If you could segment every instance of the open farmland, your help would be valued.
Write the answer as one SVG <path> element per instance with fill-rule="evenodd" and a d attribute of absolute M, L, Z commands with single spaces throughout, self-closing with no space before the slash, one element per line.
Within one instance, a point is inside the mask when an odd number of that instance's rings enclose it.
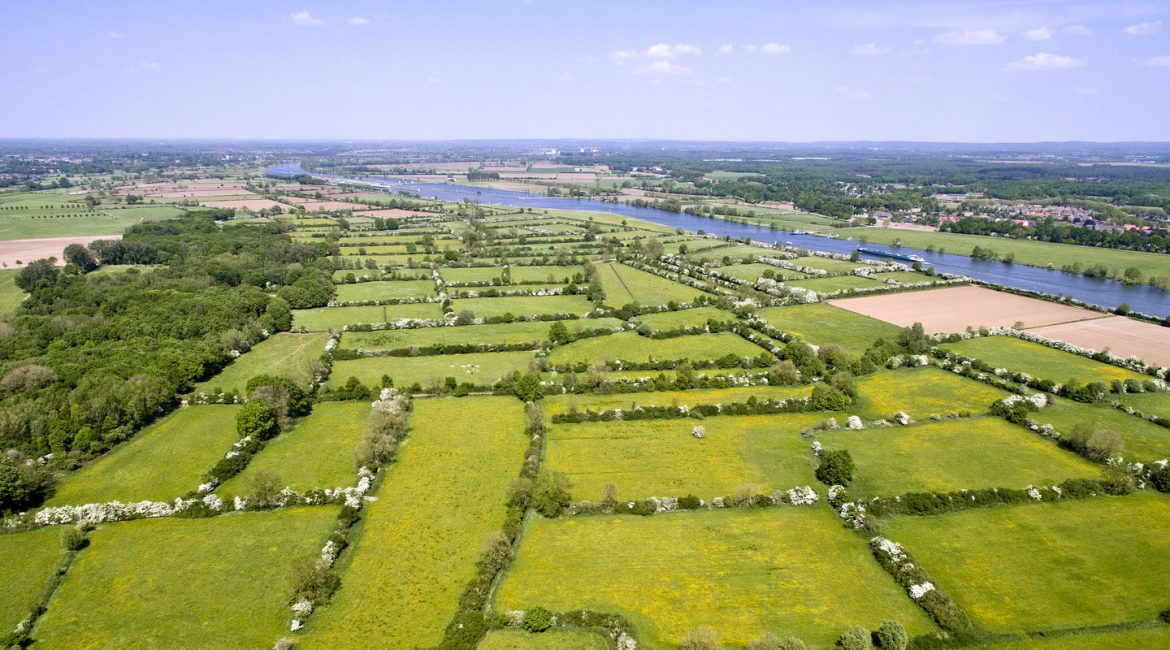
<path fill-rule="evenodd" d="M 0 535 L 0 580 L 4 586 L 0 591 L 0 627 L 6 631 L 13 629 L 32 612 L 52 576 L 56 566 L 63 556 L 63 550 L 60 543 L 61 527 L 47 527 L 27 532 Z"/>
<path fill-rule="evenodd" d="M 551 323 L 540 321 L 512 323 L 394 330 L 364 331 L 347 332 L 341 339 L 342 348 L 361 350 L 400 350 L 414 346 L 504 344 L 532 343 L 534 349 L 542 341 L 547 340 Z M 616 329 L 621 327 L 622 321 L 612 318 L 561 321 L 570 334 L 596 329 Z"/>
<path fill-rule="evenodd" d="M 1107 406 L 1084 404 L 1065 399 L 1055 399 L 1054 403 L 1031 416 L 1038 423 L 1051 425 L 1062 434 L 1070 433 L 1078 424 L 1114 432 L 1120 435 L 1125 445 L 1118 451 L 1122 457 L 1145 462 L 1170 457 L 1170 429 L 1131 416 Z"/>
<path fill-rule="evenodd" d="M 195 386 L 192 393 L 213 393 L 217 389 L 244 394 L 248 380 L 257 375 L 266 374 L 284 376 L 307 388 L 312 380 L 329 336 L 325 333 L 303 334 L 279 333 L 263 341 L 238 358 L 217 375 Z"/>
<path fill-rule="evenodd" d="M 654 306 L 666 304 L 670 302 L 689 303 L 703 293 L 694 289 L 628 266 L 615 263 L 595 265 L 595 271 L 606 296 L 606 303 L 615 306 L 619 306 L 629 303 Z"/>
<path fill-rule="evenodd" d="M 583 295 L 558 295 L 554 296 L 489 298 L 475 298 L 457 299 L 453 301 L 453 306 L 457 314 L 468 310 L 478 318 L 492 318 L 505 316 L 509 314 L 518 319 L 533 315 L 549 315 L 570 314 L 581 316 L 592 310 L 592 305 Z"/>
<path fill-rule="evenodd" d="M 755 357 L 768 352 L 735 334 L 725 332 L 716 334 L 694 335 L 664 339 L 650 339 L 639 335 L 635 332 L 622 332 L 605 336 L 581 340 L 557 349 L 548 357 L 551 364 L 563 364 L 592 363 L 598 361 L 609 361 L 646 362 L 657 359 L 669 359 L 712 360 L 728 355 L 739 357 Z"/>
<path fill-rule="evenodd" d="M 874 419 L 889 418 L 896 412 L 901 411 L 916 419 L 925 419 L 933 415 L 945 416 L 966 411 L 976 414 L 986 413 L 994 402 L 1006 396 L 1005 392 L 990 386 L 932 367 L 883 371 L 859 378 L 857 384 L 859 395 L 854 407 L 860 414 Z M 930 386 L 930 391 L 921 391 L 921 386 Z"/>
<path fill-rule="evenodd" d="M 837 345 L 854 354 L 860 354 L 879 338 L 895 336 L 899 330 L 896 326 L 823 303 L 769 308 L 759 310 L 759 316 L 776 328 L 795 335 L 809 343 L 820 346 Z"/>
<path fill-rule="evenodd" d="M 406 319 L 438 320 L 442 318 L 442 309 L 437 303 L 421 303 L 415 304 L 360 306 L 293 310 L 293 329 L 303 329 L 309 331 L 324 331 L 332 329 L 339 330 L 347 325 L 385 323 Z"/>
<path fill-rule="evenodd" d="M 27 295 L 16 285 L 15 280 L 18 271 L 14 270 L 0 270 L 0 320 L 5 320 L 16 311 Z"/>
<path fill-rule="evenodd" d="M 1170 328 L 1117 316 L 1050 325 L 1031 329 L 1035 334 L 1099 351 L 1107 350 L 1121 357 L 1135 357 L 1157 365 L 1170 366 Z"/>
<path fill-rule="evenodd" d="M 337 289 L 337 299 L 338 303 L 372 301 L 411 298 L 427 298 L 435 295 L 435 286 L 432 281 L 424 280 L 407 281 L 369 282 L 339 285 Z"/>
<path fill-rule="evenodd" d="M 437 382 L 441 383 L 448 377 L 452 377 L 459 383 L 471 383 L 477 385 L 490 385 L 514 371 L 526 371 L 534 356 L 533 352 L 518 351 L 512 352 L 478 353 L 425 356 L 415 357 L 372 357 L 338 361 L 334 363 L 331 384 L 344 382 L 350 377 L 355 377 L 366 386 L 381 386 L 383 375 L 389 376 L 399 388 L 405 389 L 417 383 L 424 388 L 429 388 Z"/>
<path fill-rule="evenodd" d="M 1132 379 L 1140 381 L 1149 377 L 1116 366 L 1091 360 L 1084 357 L 1013 337 L 983 337 L 943 345 L 943 349 L 996 366 L 1061 383 L 1098 381 L 1107 384 L 1113 380 L 1123 380 Z"/>
<path fill-rule="evenodd" d="M 777 510 L 691 513 L 664 517 L 607 516 L 552 521 L 540 518 L 529 519 L 521 549 L 496 596 L 496 609 L 501 611 L 538 605 L 558 610 L 584 608 L 620 612 L 632 621 L 648 648 L 673 648 L 694 625 L 706 625 L 719 631 L 723 640 L 737 645 L 770 632 L 782 638 L 792 634 L 817 647 L 829 647 L 842 629 L 855 622 L 874 628 L 885 618 L 901 621 L 911 634 L 926 633 L 934 626 L 866 554 L 865 541 L 847 532 L 827 509 L 795 507 Z M 639 580 L 597 580 L 637 566 Z M 655 540 L 655 544 L 631 544 L 634 539 Z M 816 539 L 817 552 L 811 552 L 806 540 Z"/>
<path fill-rule="evenodd" d="M 235 647 L 267 647 L 286 629 L 288 588 L 287 576 L 295 563 L 316 556 L 329 533 L 337 511 L 333 508 L 296 508 L 274 513 L 242 513 L 205 520 L 164 519 L 109 524 L 93 533 L 91 547 L 80 554 L 32 634 L 45 647 L 158 647 L 174 644 L 187 648 L 222 648 L 226 638 Z"/>

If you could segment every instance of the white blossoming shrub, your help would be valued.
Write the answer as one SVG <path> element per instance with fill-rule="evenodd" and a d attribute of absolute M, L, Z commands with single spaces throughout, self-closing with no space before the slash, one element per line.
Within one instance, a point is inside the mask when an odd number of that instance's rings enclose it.
<path fill-rule="evenodd" d="M 817 493 L 809 486 L 790 488 L 786 494 L 791 505 L 814 505 L 819 499 Z"/>
<path fill-rule="evenodd" d="M 855 415 L 852 415 L 847 418 L 846 428 L 852 430 L 860 430 L 864 428 L 863 422 L 860 417 Z"/>
<path fill-rule="evenodd" d="M 705 429 L 702 425 L 697 425 L 693 427 L 692 432 L 693 437 L 701 439 L 705 437 Z"/>
<path fill-rule="evenodd" d="M 912 599 L 917 600 L 923 597 L 929 592 L 934 590 L 934 586 L 930 581 L 919 584 L 914 584 L 909 587 L 908 592 Z"/>

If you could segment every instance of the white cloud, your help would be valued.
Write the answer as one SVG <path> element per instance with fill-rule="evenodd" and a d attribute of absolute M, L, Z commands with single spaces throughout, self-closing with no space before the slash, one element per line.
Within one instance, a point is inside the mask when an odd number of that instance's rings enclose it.
<path fill-rule="evenodd" d="M 301 27 L 314 27 L 323 26 L 325 23 L 311 15 L 311 13 L 307 11 L 300 11 L 290 15 L 289 18 L 294 25 Z"/>
<path fill-rule="evenodd" d="M 953 31 L 938 34 L 933 38 L 935 42 L 946 45 L 996 45 L 1002 43 L 1007 37 L 992 29 L 977 29 L 975 30 Z"/>
<path fill-rule="evenodd" d="M 1046 41 L 1051 39 L 1055 32 L 1053 28 L 1046 26 L 1042 26 L 1037 28 L 1026 31 L 1021 34 L 1021 37 L 1030 41 Z"/>
<path fill-rule="evenodd" d="M 1126 27 L 1122 30 L 1125 34 L 1142 36 L 1155 34 L 1160 31 L 1162 27 L 1162 21 L 1158 20 L 1157 21 L 1145 22 L 1132 25 Z"/>
<path fill-rule="evenodd" d="M 120 40 L 126 37 L 122 33 L 115 31 L 108 31 L 107 34 L 107 38 L 114 40 Z"/>
<path fill-rule="evenodd" d="M 367 18 L 359 16 L 355 16 L 347 19 L 346 23 L 352 26 L 367 26 L 371 21 Z"/>
<path fill-rule="evenodd" d="M 771 42 L 760 46 L 759 50 L 762 54 L 771 55 L 776 55 L 787 54 L 791 52 L 791 46 L 786 44 L 782 44 Z"/>
<path fill-rule="evenodd" d="M 689 44 L 679 44 L 671 45 L 663 43 L 659 43 L 650 46 L 646 51 L 646 55 L 653 58 L 658 58 L 669 59 L 684 55 L 702 56 L 702 50 L 696 46 Z"/>
<path fill-rule="evenodd" d="M 1160 56 L 1155 56 L 1147 58 L 1142 61 L 1143 65 L 1158 67 L 1170 67 L 1170 55 L 1164 55 Z"/>
<path fill-rule="evenodd" d="M 1093 30 L 1085 25 L 1073 24 L 1063 28 L 1063 31 L 1068 34 L 1078 36 L 1087 36 L 1092 34 Z"/>
<path fill-rule="evenodd" d="M 874 43 L 865 43 L 854 46 L 851 51 L 853 55 L 864 57 L 875 57 L 884 55 L 890 52 L 891 48 L 878 45 Z"/>
<path fill-rule="evenodd" d="M 719 54 L 724 55 L 733 54 L 735 47 L 733 44 L 723 44 L 719 46 L 718 51 Z"/>
<path fill-rule="evenodd" d="M 675 63 L 665 58 L 661 58 L 641 67 L 634 69 L 637 74 L 649 76 L 680 75 L 687 75 L 691 73 L 690 69 L 685 66 Z"/>
<path fill-rule="evenodd" d="M 1043 52 L 1026 56 L 1022 59 L 1012 63 L 1009 67 L 1022 70 L 1049 70 L 1078 68 L 1086 64 L 1085 59 L 1049 53 Z"/>

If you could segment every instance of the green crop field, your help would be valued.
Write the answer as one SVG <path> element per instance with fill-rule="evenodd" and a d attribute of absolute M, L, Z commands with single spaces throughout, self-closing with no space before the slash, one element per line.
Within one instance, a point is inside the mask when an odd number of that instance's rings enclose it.
<path fill-rule="evenodd" d="M 314 331 L 323 331 L 331 329 L 340 329 L 346 325 L 392 322 L 402 319 L 442 320 L 443 314 L 440 304 L 434 303 L 370 306 L 331 307 L 299 310 L 293 310 L 293 328 Z"/>
<path fill-rule="evenodd" d="M 688 253 L 687 257 L 697 260 L 722 260 L 729 259 L 733 261 L 751 261 L 758 256 L 775 256 L 777 252 L 775 249 L 751 245 L 735 244 L 734 245 L 706 250 L 695 253 Z M 724 262 L 725 265 L 732 262 Z"/>
<path fill-rule="evenodd" d="M 490 385 L 514 371 L 526 372 L 530 363 L 534 358 L 534 353 L 526 351 L 479 353 L 412 357 L 373 357 L 350 360 L 339 360 L 334 363 L 330 381 L 330 386 L 339 386 L 351 377 L 357 377 L 364 385 L 377 387 L 382 385 L 381 379 L 385 374 L 392 378 L 395 386 L 405 389 L 417 382 L 424 388 L 429 388 L 436 382 L 442 382 L 447 377 L 454 377 L 459 384 L 467 382 L 477 385 Z"/>
<path fill-rule="evenodd" d="M 736 320 L 735 314 L 713 307 L 700 307 L 698 308 L 641 315 L 637 317 L 638 322 L 647 325 L 656 331 L 667 331 L 685 327 L 704 327 L 710 319 L 722 323 L 732 322 Z"/>
<path fill-rule="evenodd" d="M 481 643 L 477 646 L 477 650 L 610 650 L 612 646 L 606 636 L 598 632 L 571 629 L 563 630 L 552 629 L 543 633 L 533 634 L 518 630 L 491 630 Z"/>
<path fill-rule="evenodd" d="M 1116 366 L 1013 337 L 996 336 L 971 339 L 943 345 L 943 349 L 965 356 L 978 359 L 994 366 L 1026 373 L 1034 377 L 1044 378 L 1059 383 L 1100 381 L 1108 384 L 1113 379 L 1135 379 L 1141 381 L 1150 377 Z"/>
<path fill-rule="evenodd" d="M 62 526 L 37 529 L 26 532 L 0 535 L 0 584 L 4 585 L 0 592 L 0 629 L 6 633 L 12 630 L 23 620 L 29 617 L 45 589 L 57 563 L 63 558 L 63 552 L 60 540 Z"/>
<path fill-rule="evenodd" d="M 994 402 L 1005 397 L 1007 393 L 977 381 L 961 377 L 953 373 L 929 366 L 919 368 L 882 371 L 856 379 L 859 396 L 851 409 L 866 418 L 875 419 L 889 418 L 898 411 L 906 412 L 911 418 L 923 420 L 935 414 L 942 416 L 967 410 L 974 414 L 986 413 Z"/>
<path fill-rule="evenodd" d="M 462 589 L 473 575 L 483 539 L 503 523 L 505 494 L 509 481 L 518 474 L 528 441 L 523 429 L 523 406 L 513 397 L 476 397 L 420 400 L 415 402 L 410 436 L 372 504 L 345 571 L 341 588 L 330 603 L 311 618 L 302 648 L 368 648 L 374 638 L 377 646 L 398 648 L 435 646 L 454 612 Z"/>
<path fill-rule="evenodd" d="M 741 357 L 755 357 L 766 353 L 763 349 L 735 334 L 727 332 L 714 334 L 692 335 L 663 339 L 654 339 L 643 337 L 632 331 L 628 331 L 610 335 L 586 339 L 555 348 L 549 355 L 549 362 L 553 364 L 593 363 L 597 361 L 616 360 L 635 362 L 678 359 L 711 360 L 731 354 Z"/>
<path fill-rule="evenodd" d="M 119 207 L 106 204 L 91 210 L 85 203 L 82 197 L 46 192 L 31 193 L 0 194 L 0 240 L 9 240 L 121 234 L 128 227 L 142 221 L 169 219 L 184 214 L 184 210 L 170 205 Z"/>
<path fill-rule="evenodd" d="M 548 396 L 541 403 L 547 417 L 567 413 L 574 408 L 579 411 L 601 411 L 619 408 L 632 411 L 635 407 L 684 405 L 690 407 L 706 404 L 727 404 L 747 401 L 753 397 L 760 401 L 766 400 L 799 399 L 809 396 L 811 389 L 807 386 L 747 386 L 722 389 L 699 389 L 695 390 L 583 395 L 569 394 Z"/>
<path fill-rule="evenodd" d="M 865 265 L 866 264 L 818 256 L 797 257 L 793 262 L 802 266 L 819 269 L 836 274 L 850 274 L 852 271 Z"/>
<path fill-rule="evenodd" d="M 809 343 L 820 346 L 836 345 L 853 354 L 861 354 L 879 338 L 893 339 L 901 329 L 897 326 L 845 310 L 826 303 L 767 308 L 759 310 L 758 314 L 772 326 L 795 335 Z"/>
<path fill-rule="evenodd" d="M 435 296 L 435 286 L 433 282 L 428 280 L 407 280 L 400 281 L 366 282 L 351 284 L 342 284 L 337 287 L 336 301 L 340 303 L 409 298 L 423 298 Z"/>
<path fill-rule="evenodd" d="M 1066 635 L 1055 635 L 1045 638 L 1031 638 L 1024 640 L 993 644 L 979 647 L 991 650 L 1067 650 L 1071 648 L 1078 650 L 1115 650 L 1119 648 L 1163 648 L 1170 647 L 1170 626 L 1154 623 L 1141 628 L 1116 631 L 1093 632 L 1087 631 Z"/>
<path fill-rule="evenodd" d="M 282 479 L 281 483 L 301 492 L 316 488 L 339 488 L 355 484 L 357 480 L 352 453 L 362 439 L 371 408 L 367 402 L 323 402 L 314 406 L 313 412 L 296 423 L 295 427 L 272 440 L 240 474 L 224 483 L 216 491 L 223 496 L 246 496 L 251 489 L 251 482 L 256 473 L 262 471 L 273 473 Z"/>
<path fill-rule="evenodd" d="M 1150 620 L 1167 607 L 1164 568 L 1170 564 L 1170 499 L 1160 494 L 1139 494 L 1122 498 L 1101 497 L 1085 500 L 973 510 L 932 517 L 901 517 L 883 522 L 882 535 L 902 544 L 982 629 L 995 632 L 1039 631 Z"/>
<path fill-rule="evenodd" d="M 1147 277 L 1170 277 L 1170 257 L 1162 254 L 1043 242 L 951 233 L 878 228 L 850 228 L 833 231 L 840 237 L 866 238 L 870 242 L 889 244 L 899 241 L 905 246 L 922 249 L 932 246 L 939 250 L 958 255 L 970 255 L 975 246 L 990 249 L 1000 256 L 1013 255 L 1016 263 L 1060 269 L 1078 262 L 1086 266 L 1097 263 L 1119 271 L 1132 267 L 1139 269 Z"/>
<path fill-rule="evenodd" d="M 848 449 L 858 467 L 850 489 L 867 496 L 894 496 L 910 492 L 939 491 L 999 487 L 1019 489 L 1031 485 L 1053 485 L 1071 478 L 1098 478 L 1102 469 L 1024 428 L 992 416 L 925 423 L 898 428 L 872 428 L 860 431 L 843 430 L 819 432 L 817 437 L 827 449 Z"/>
<path fill-rule="evenodd" d="M 127 647 L 239 648 L 268 648 L 287 631 L 289 587 L 288 576 L 295 563 L 316 555 L 333 527 L 336 508 L 290 508 L 273 513 L 241 513 L 208 519 L 180 519 L 144 520 L 106 525 L 93 533 L 90 547 L 81 552 L 32 633 L 35 640 L 46 647 L 98 648 Z"/>
<path fill-rule="evenodd" d="M 20 272 L 14 269 L 12 270 L 0 270 L 0 321 L 5 320 L 13 314 L 27 296 L 15 283 L 16 275 Z"/>
<path fill-rule="evenodd" d="M 717 267 L 712 270 L 753 284 L 767 271 L 771 271 L 778 280 L 796 280 L 808 278 L 806 274 L 796 271 L 785 269 L 762 263 L 752 263 Z"/>
<path fill-rule="evenodd" d="M 465 311 L 470 311 L 478 318 L 498 317 L 510 314 L 520 319 L 530 315 L 570 314 L 583 315 L 593 310 L 593 306 L 584 295 L 557 295 L 553 296 L 533 296 L 457 299 L 452 302 L 456 315 Z"/>
<path fill-rule="evenodd" d="M 1049 397 L 1054 403 L 1038 412 L 1031 414 L 1030 419 L 1041 424 L 1051 424 L 1057 432 L 1068 433 L 1078 424 L 1084 424 L 1118 433 L 1124 441 L 1124 447 L 1120 453 L 1124 458 L 1145 462 L 1170 457 L 1170 430 L 1155 424 L 1106 406 L 1084 404 L 1065 399 Z"/>
<path fill-rule="evenodd" d="M 579 266 L 514 266 L 510 267 L 511 282 L 546 282 L 552 284 L 567 284 L 575 274 L 583 273 L 583 268 Z"/>
<path fill-rule="evenodd" d="M 193 393 L 212 393 L 217 388 L 227 391 L 244 392 L 248 381 L 254 376 L 268 374 L 288 377 L 307 389 L 313 379 L 313 374 L 325 349 L 328 333 L 299 334 L 291 333 L 278 333 L 261 342 L 235 360 L 217 375 L 194 386 Z"/>
<path fill-rule="evenodd" d="M 540 321 L 514 323 L 359 332 L 346 332 L 341 339 L 341 347 L 346 349 L 369 350 L 390 350 L 403 349 L 412 346 L 500 344 L 533 343 L 533 347 L 546 340 L 552 323 Z M 612 318 L 561 321 L 570 333 L 586 330 L 621 327 L 622 321 Z"/>
<path fill-rule="evenodd" d="M 665 305 L 670 302 L 689 303 L 704 292 L 619 263 L 610 263 L 596 265 L 596 274 L 606 295 L 605 304 L 617 307 L 630 303 L 636 303 L 649 306 Z"/>
<path fill-rule="evenodd" d="M 492 266 L 493 267 L 446 268 L 442 269 L 440 273 L 444 281 L 450 283 L 455 283 L 493 281 L 499 281 L 502 273 L 502 269 L 498 267 Z"/>
<path fill-rule="evenodd" d="M 800 432 L 840 413 L 806 413 L 759 416 L 720 416 L 699 421 L 691 419 L 643 420 L 553 425 L 547 440 L 547 466 L 570 476 L 574 500 L 601 500 L 603 485 L 614 484 L 621 499 L 694 495 L 704 499 L 733 495 L 737 487 L 747 484 L 768 489 L 783 489 L 816 483 L 812 473 L 816 462 Z M 691 433 L 697 424 L 705 428 L 704 438 L 697 439 Z"/>
<path fill-rule="evenodd" d="M 636 626 L 641 647 L 656 649 L 675 648 L 682 636 L 695 626 L 704 625 L 718 630 L 723 641 L 738 646 L 769 632 L 782 638 L 793 635 L 818 648 L 827 648 L 850 623 L 874 628 L 884 619 L 900 620 L 912 636 L 929 632 L 935 627 L 869 555 L 865 540 L 844 529 L 829 508 L 788 507 L 765 510 L 683 513 L 648 517 L 592 516 L 553 520 L 533 516 L 528 522 L 520 551 L 496 594 L 495 607 L 498 611 L 540 606 L 555 610 L 582 608 L 622 613 Z M 625 574 L 631 579 L 598 579 Z M 651 544 L 631 540 L 655 540 Z"/>
<path fill-rule="evenodd" d="M 182 408 L 140 432 L 102 457 L 63 480 L 48 505 L 75 505 L 119 500 L 125 502 L 145 500 L 168 501 L 195 490 L 202 481 L 200 476 L 215 465 L 239 438 L 236 428 L 236 415 L 239 407 L 228 405 L 208 405 Z"/>
<path fill-rule="evenodd" d="M 1130 393 L 1118 397 L 1123 404 L 1134 408 L 1146 415 L 1157 415 L 1170 421 L 1170 392 L 1151 392 L 1138 394 Z"/>
<path fill-rule="evenodd" d="M 843 275 L 834 277 L 805 279 L 789 281 L 784 284 L 788 286 L 803 288 L 820 293 L 831 293 L 843 290 L 870 289 L 882 286 L 879 281 L 854 275 Z"/>

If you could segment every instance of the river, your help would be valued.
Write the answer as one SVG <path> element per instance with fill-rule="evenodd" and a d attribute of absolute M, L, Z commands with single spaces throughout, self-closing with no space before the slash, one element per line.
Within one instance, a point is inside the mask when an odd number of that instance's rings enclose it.
<path fill-rule="evenodd" d="M 469 200 L 519 208 L 576 210 L 612 213 L 688 230 L 772 243 L 783 243 L 813 250 L 850 254 L 861 244 L 855 241 L 802 234 L 654 209 L 583 198 L 551 197 L 539 194 L 462 185 L 450 183 L 418 183 L 407 180 L 378 177 L 359 178 L 394 191 L 447 201 Z M 1112 309 L 1124 303 L 1135 311 L 1162 317 L 1170 316 L 1170 293 L 1147 285 L 1129 285 L 1113 280 L 1096 278 L 1037 267 L 986 260 L 978 260 L 965 256 L 867 243 L 865 248 L 919 255 L 937 271 L 965 276 L 1005 286 L 1065 296 Z M 266 173 L 289 176 L 307 173 L 298 163 L 270 167 Z M 316 177 L 344 181 L 344 177 L 312 173 Z M 1086 257 L 1091 257 L 1093 251 L 1085 246 Z"/>

